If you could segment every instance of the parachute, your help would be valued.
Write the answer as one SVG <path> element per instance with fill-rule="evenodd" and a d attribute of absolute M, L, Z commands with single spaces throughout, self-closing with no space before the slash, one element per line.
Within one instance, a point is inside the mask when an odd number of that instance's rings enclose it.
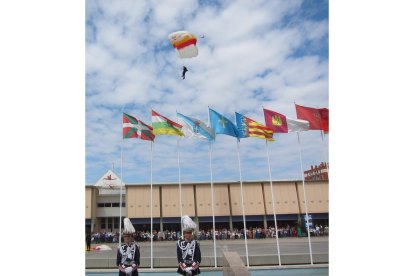
<path fill-rule="evenodd" d="M 181 58 L 189 58 L 196 57 L 198 54 L 198 50 L 196 46 L 197 41 L 197 37 L 187 31 L 178 31 L 168 35 L 168 39 L 169 38 L 172 45 L 176 50 L 177 55 Z"/>

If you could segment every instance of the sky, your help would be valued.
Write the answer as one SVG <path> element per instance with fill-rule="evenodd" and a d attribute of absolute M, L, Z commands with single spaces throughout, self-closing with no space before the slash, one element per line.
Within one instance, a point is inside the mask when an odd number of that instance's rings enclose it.
<path fill-rule="evenodd" d="M 329 109 L 328 1 L 178 1 L 89 1 L 85 1 L 85 53 L 86 71 L 85 84 L 86 184 L 94 184 L 110 168 L 127 183 L 150 183 L 151 147 L 150 142 L 138 139 L 122 139 L 122 111 L 150 124 L 152 109 L 171 120 L 177 120 L 176 112 L 208 122 L 208 107 L 212 108 L 235 123 L 235 111 L 264 124 L 263 107 L 296 119 L 295 103 L 305 106 Z M 329 135 L 322 136 L 319 130 L 301 132 L 299 144 L 296 133 L 276 134 L 275 141 L 267 146 L 264 140 L 256 138 L 242 138 L 238 149 L 235 137 L 218 134 L 212 145 L 212 170 L 209 166 L 209 143 L 202 141 L 163 135 L 157 136 L 152 150 L 153 183 L 174 182 L 209 182 L 212 171 L 213 181 L 239 181 L 239 155 L 242 175 L 242 180 L 269 180 L 269 163 L 273 180 L 301 179 L 301 156 L 303 171 L 328 160 L 329 150 Z M 198 56 L 190 59 L 180 59 L 168 39 L 169 33 L 185 29 L 198 37 Z M 189 69 L 184 80 L 180 77 L 183 64 Z M 271 159 L 268 164 L 267 151 Z"/>

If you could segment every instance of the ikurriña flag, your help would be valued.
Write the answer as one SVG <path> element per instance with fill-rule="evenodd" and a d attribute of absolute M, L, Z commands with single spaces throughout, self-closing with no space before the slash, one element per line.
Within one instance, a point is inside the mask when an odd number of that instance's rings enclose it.
<path fill-rule="evenodd" d="M 270 128 L 276 133 L 285 133 L 305 131 L 309 130 L 309 122 L 305 120 L 302 120 L 292 119 L 282 114 L 267 109 L 263 109 L 265 120 L 266 126 Z"/>
<path fill-rule="evenodd" d="M 161 115 L 153 110 L 152 111 L 152 121 L 153 133 L 156 135 L 167 135 L 180 136 L 184 136 L 183 132 L 181 131 L 182 127 L 183 126 Z"/>
<path fill-rule="evenodd" d="M 224 134 L 232 136 L 238 138 L 238 131 L 236 126 L 228 119 L 221 114 L 209 108 L 210 127 L 213 129 L 216 134 Z"/>
<path fill-rule="evenodd" d="M 154 141 L 155 137 L 155 136 L 152 131 L 152 127 L 148 125 L 134 117 L 125 113 L 123 113 L 123 138 L 139 138 L 144 140 L 153 141 Z"/>
<path fill-rule="evenodd" d="M 154 133 L 153 132 L 153 128 L 140 120 L 138 120 L 137 135 L 138 133 L 139 138 L 144 139 L 142 140 L 154 141 L 155 137 Z"/>
<path fill-rule="evenodd" d="M 311 130 L 322 130 L 326 132 L 330 131 L 329 130 L 329 110 L 326 108 L 314 108 L 302 106 L 295 104 L 296 111 L 298 120 L 299 119 L 301 119 L 309 121 Z"/>
<path fill-rule="evenodd" d="M 236 121 L 239 134 L 239 137 L 242 138 L 251 137 L 255 137 L 265 139 L 268 141 L 274 141 L 273 136 L 274 131 L 271 129 L 247 117 L 236 112 Z"/>
<path fill-rule="evenodd" d="M 124 139 L 129 138 L 138 138 L 137 130 L 138 120 L 134 117 L 125 113 L 123 113 L 123 137 Z"/>
<path fill-rule="evenodd" d="M 202 121 L 195 118 L 189 117 L 184 115 L 177 112 L 178 119 L 179 123 L 181 123 L 183 127 L 181 129 L 184 134 L 185 137 L 191 138 L 193 137 L 198 138 L 204 140 L 208 140 L 210 141 L 215 139 L 215 135 L 214 131 L 203 122 Z"/>

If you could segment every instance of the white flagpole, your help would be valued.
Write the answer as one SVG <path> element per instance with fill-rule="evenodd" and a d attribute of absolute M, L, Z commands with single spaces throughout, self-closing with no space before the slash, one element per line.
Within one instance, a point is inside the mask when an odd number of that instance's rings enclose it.
<path fill-rule="evenodd" d="M 267 140 L 266 141 L 266 146 L 268 163 L 269 177 L 270 181 L 270 185 L 272 201 L 272 207 L 274 219 L 276 236 L 277 249 L 278 255 L 278 263 L 280 267 L 281 265 L 280 249 L 279 246 L 278 233 L 277 222 L 275 209 L 274 198 L 274 193 L 273 189 L 271 172 L 270 161 L 270 157 Z"/>
<path fill-rule="evenodd" d="M 210 161 L 209 159 L 210 166 L 211 192 L 212 202 L 212 206 L 213 226 L 213 234 L 212 232 L 213 237 L 213 241 L 214 257 L 214 263 L 216 268 L 217 266 L 217 262 L 216 247 L 215 228 L 215 221 L 214 202 L 214 189 L 213 184 L 212 165 L 212 148 L 211 141 L 209 141 L 209 151 L 210 151 L 209 155 Z M 211 129 L 210 120 L 210 116 L 209 105 L 208 107 L 208 112 L 207 116 L 208 120 L 208 127 L 210 127 Z"/>
<path fill-rule="evenodd" d="M 309 225 L 309 217 L 308 213 L 307 200 L 305 184 L 303 171 L 302 158 L 301 149 L 300 136 L 298 131 L 297 133 L 298 141 L 300 158 L 301 172 L 303 188 L 305 204 L 306 219 L 308 238 L 311 265 L 313 265 L 313 260 L 311 243 Z"/>
<path fill-rule="evenodd" d="M 153 239 L 152 235 L 153 231 L 153 141 L 151 141 L 151 160 L 150 165 L 151 163 L 150 170 L 151 168 L 150 177 L 150 194 L 151 192 L 150 198 L 150 202 L 151 206 L 150 210 L 151 214 L 151 231 L 150 235 L 151 241 L 151 269 L 153 269 Z"/>
<path fill-rule="evenodd" d="M 123 108 L 122 110 L 122 127 L 121 132 L 122 136 L 121 155 L 121 175 L 120 194 L 120 208 L 119 227 L 119 247 L 121 247 L 122 231 L 122 193 L 123 175 L 123 148 L 124 144 L 123 129 L 123 115 L 124 117 Z"/>
<path fill-rule="evenodd" d="M 210 140 L 209 145 L 210 168 L 211 190 L 211 204 L 212 208 L 213 226 L 213 239 L 214 257 L 214 266 L 217 267 L 217 262 L 216 247 L 215 228 L 215 221 L 214 200 L 214 188 L 213 184 L 212 165 L 212 149 L 211 142 Z"/>
<path fill-rule="evenodd" d="M 327 152 L 327 145 L 325 145 L 325 135 L 323 130 L 321 130 L 322 139 L 323 147 L 325 156 L 326 164 L 327 162 L 327 167 L 326 167 L 328 176 L 329 178 L 329 164 L 328 166 L 329 160 L 329 156 Z"/>
<path fill-rule="evenodd" d="M 179 190 L 179 203 L 180 217 L 181 233 L 180 233 L 183 237 L 183 230 L 182 219 L 181 219 L 183 215 L 182 212 L 182 201 L 181 184 L 180 167 L 180 162 L 179 145 L 179 139 L 181 138 L 178 138 L 177 141 L 177 148 L 178 166 L 178 172 Z"/>
<path fill-rule="evenodd" d="M 240 178 L 240 186 L 241 192 L 242 210 L 243 217 L 244 231 L 245 246 L 246 254 L 246 262 L 248 268 L 249 266 L 248 248 L 247 246 L 247 233 L 245 217 L 244 200 L 243 190 L 242 179 L 241 168 L 240 155 L 239 144 L 239 140 L 237 141 L 238 155 L 239 172 Z"/>

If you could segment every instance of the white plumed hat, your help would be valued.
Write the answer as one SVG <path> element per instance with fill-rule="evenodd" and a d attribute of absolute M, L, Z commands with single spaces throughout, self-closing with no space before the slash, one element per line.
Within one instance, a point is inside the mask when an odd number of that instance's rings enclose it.
<path fill-rule="evenodd" d="M 124 227 L 123 234 L 130 234 L 135 233 L 135 229 L 131 222 L 129 218 L 124 218 Z"/>
<path fill-rule="evenodd" d="M 185 215 L 182 217 L 183 231 L 193 231 L 197 226 L 194 222 L 188 215 Z"/>

